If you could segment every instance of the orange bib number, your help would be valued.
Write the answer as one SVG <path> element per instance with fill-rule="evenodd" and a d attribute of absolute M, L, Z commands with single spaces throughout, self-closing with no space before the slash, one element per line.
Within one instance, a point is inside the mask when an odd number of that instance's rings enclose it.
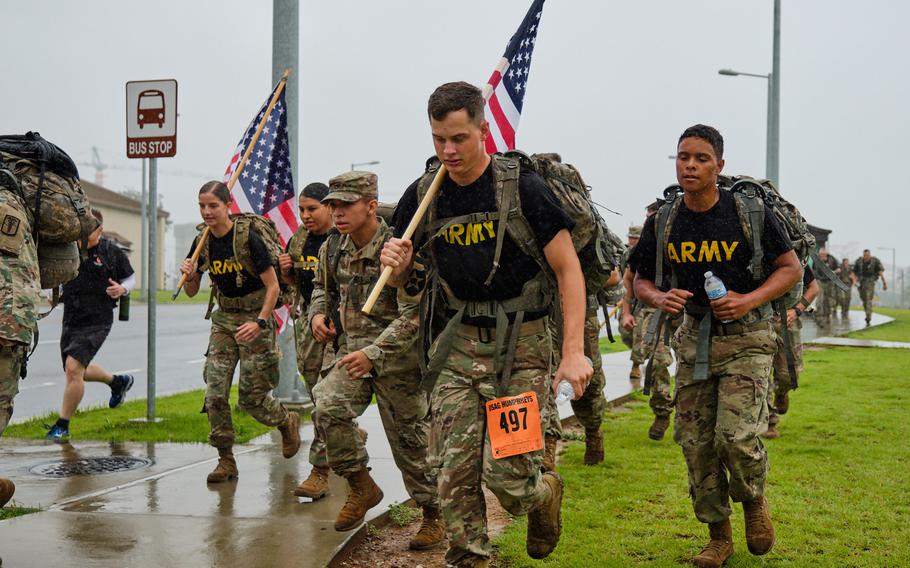
<path fill-rule="evenodd" d="M 539 407 L 535 392 L 526 392 L 515 396 L 499 398 L 486 402 L 487 428 L 489 433 L 493 459 L 499 459 L 543 449 L 543 440 L 541 430 Z"/>

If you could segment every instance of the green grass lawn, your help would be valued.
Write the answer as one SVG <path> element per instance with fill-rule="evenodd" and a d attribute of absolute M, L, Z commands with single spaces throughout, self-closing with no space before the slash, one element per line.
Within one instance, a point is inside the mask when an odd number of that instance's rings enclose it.
<path fill-rule="evenodd" d="M 741 505 L 734 505 L 733 522 L 736 553 L 725 565 L 729 567 L 762 566 L 853 566 L 874 567 L 910 565 L 910 426 L 906 416 L 910 401 L 910 354 L 903 350 L 835 348 L 808 352 L 800 389 L 792 394 L 790 411 L 781 421 L 782 438 L 767 441 L 771 467 L 767 490 L 777 533 L 776 547 L 766 557 L 753 557 L 746 549 Z M 526 517 L 519 518 L 496 541 L 499 566 L 517 567 L 546 566 L 655 566 L 676 567 L 688 563 L 707 541 L 707 528 L 695 519 L 687 492 L 686 470 L 681 451 L 672 440 L 672 428 L 663 442 L 652 442 L 645 435 L 653 417 L 643 396 L 639 400 L 605 416 L 606 463 L 597 467 L 582 466 L 584 442 L 570 442 L 558 469 L 566 482 L 562 539 L 556 551 L 542 563 L 529 559 L 525 552 Z M 908 333 L 894 339 L 909 340 Z"/>
<path fill-rule="evenodd" d="M 0 508 L 0 521 L 36 512 L 38 512 L 40 509 L 16 506 L 15 504 L 5 506 L 7 507 Z"/>
<path fill-rule="evenodd" d="M 205 392 L 201 389 L 158 398 L 156 405 L 156 416 L 162 418 L 161 422 L 151 424 L 138 422 L 129 422 L 132 418 L 146 417 L 146 403 L 145 399 L 128 401 L 117 409 L 95 408 L 78 411 L 72 420 L 70 427 L 72 438 L 80 440 L 179 442 L 191 442 L 206 443 L 209 429 L 206 415 L 201 412 Z M 269 431 L 270 427 L 262 425 L 236 406 L 237 386 L 233 386 L 231 395 L 234 427 L 238 444 L 246 442 Z M 57 413 L 9 426 L 4 435 L 8 437 L 42 439 L 48 429 L 43 424 L 51 424 L 57 420 Z M 302 413 L 302 418 L 309 416 Z"/>
<path fill-rule="evenodd" d="M 627 351 L 630 349 L 621 341 L 618 332 L 614 336 L 615 342 L 611 343 L 608 337 L 601 337 L 599 345 L 600 350 L 603 354 L 607 353 Z"/>
<path fill-rule="evenodd" d="M 178 304 L 207 304 L 209 301 L 210 289 L 200 289 L 196 296 L 190 298 L 182 289 L 176 300 L 172 300 L 173 290 L 157 290 L 156 295 L 156 301 L 159 305 L 175 303 Z M 133 290 L 130 294 L 131 302 L 142 303 L 139 298 L 140 297 L 139 290 Z"/>
<path fill-rule="evenodd" d="M 893 322 L 849 333 L 847 337 L 859 339 L 868 339 L 892 341 L 901 341 L 910 342 L 910 310 L 891 308 L 875 308 L 875 312 L 894 318 Z"/>

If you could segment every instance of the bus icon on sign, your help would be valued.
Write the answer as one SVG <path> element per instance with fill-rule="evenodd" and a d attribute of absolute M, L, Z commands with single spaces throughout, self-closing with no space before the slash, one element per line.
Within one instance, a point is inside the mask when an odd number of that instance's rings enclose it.
<path fill-rule="evenodd" d="M 137 124 L 141 130 L 146 124 L 156 124 L 160 129 L 163 125 L 165 120 L 165 105 L 163 91 L 153 89 L 143 91 L 139 94 L 137 106 Z"/>

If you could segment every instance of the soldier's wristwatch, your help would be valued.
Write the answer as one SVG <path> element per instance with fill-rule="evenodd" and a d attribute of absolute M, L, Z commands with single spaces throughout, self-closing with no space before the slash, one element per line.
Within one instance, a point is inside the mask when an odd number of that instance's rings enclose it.
<path fill-rule="evenodd" d="M 261 329 L 266 329 L 267 325 L 267 321 L 266 320 L 261 318 L 257 318 L 256 323 Z"/>

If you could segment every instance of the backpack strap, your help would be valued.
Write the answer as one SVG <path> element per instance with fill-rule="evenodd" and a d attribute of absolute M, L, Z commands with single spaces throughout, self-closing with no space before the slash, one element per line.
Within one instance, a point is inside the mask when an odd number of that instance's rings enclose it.
<path fill-rule="evenodd" d="M 730 190 L 734 197 L 736 208 L 744 234 L 750 243 L 752 251 L 749 269 L 754 281 L 762 281 L 764 271 L 763 260 L 762 238 L 765 219 L 765 204 L 761 196 L 761 187 L 754 181 L 747 179 L 742 179 L 733 184 Z"/>
<path fill-rule="evenodd" d="M 495 249 L 492 268 L 484 283 L 485 286 L 490 286 L 498 268 L 505 236 L 509 226 L 507 222 L 513 213 L 513 203 L 520 216 L 520 208 L 518 196 L 519 175 L 520 175 L 519 159 L 511 157 L 501 157 L 493 155 L 493 169 L 495 180 L 495 187 L 497 208 L 499 213 Z M 525 221 L 525 227 L 512 227 L 511 234 L 517 229 L 519 233 L 523 232 L 527 225 Z M 521 235 L 519 239 L 523 242 L 527 242 L 527 235 Z M 524 246 L 516 241 L 524 251 Z"/>
<path fill-rule="evenodd" d="M 780 335 L 782 339 L 787 368 L 790 380 L 790 385 L 792 390 L 798 389 L 798 374 L 796 368 L 795 357 L 787 320 L 787 308 L 782 301 L 775 301 L 773 306 L 780 320 Z"/>
<path fill-rule="evenodd" d="M 676 189 L 680 186 L 669 186 L 664 192 L 666 203 L 660 207 L 655 216 L 656 262 L 655 273 L 655 285 L 663 291 L 676 286 L 676 276 L 672 269 L 668 283 L 665 270 L 668 266 L 664 257 L 673 222 L 677 216 L 679 207 L 682 200 Z"/>

